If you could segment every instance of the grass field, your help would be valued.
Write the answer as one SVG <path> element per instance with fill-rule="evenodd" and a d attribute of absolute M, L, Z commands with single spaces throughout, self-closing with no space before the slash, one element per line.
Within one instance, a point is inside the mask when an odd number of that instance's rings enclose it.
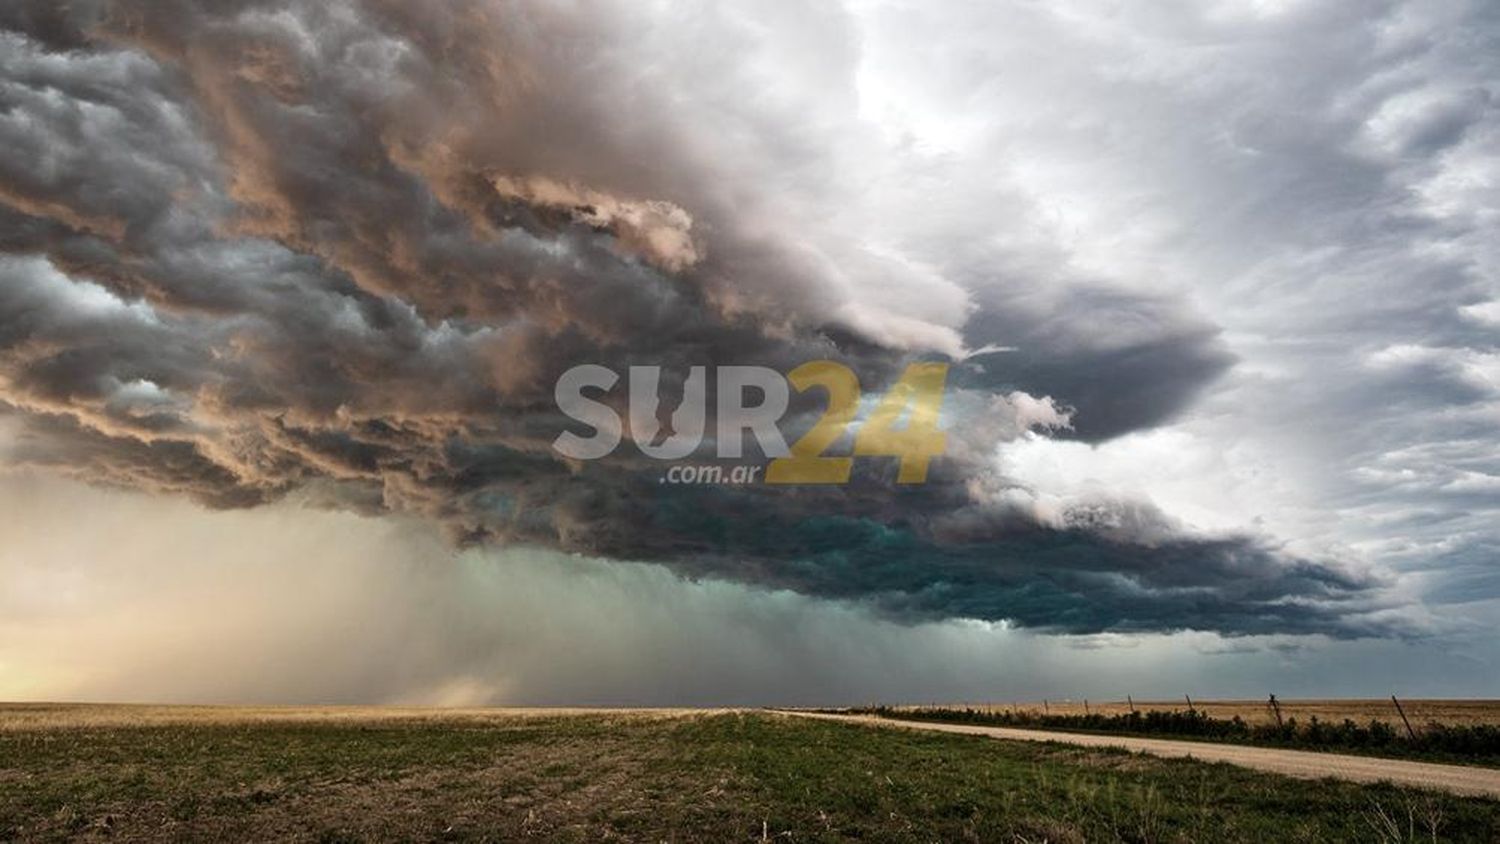
<path fill-rule="evenodd" d="M 757 712 L 719 713 L 365 710 L 192 709 L 0 706 L 0 840 L 447 840 L 818 841 L 857 838 L 870 841 L 1500 841 L 1500 803 L 1330 782 L 1309 783 L 1188 761 L 804 720 Z"/>

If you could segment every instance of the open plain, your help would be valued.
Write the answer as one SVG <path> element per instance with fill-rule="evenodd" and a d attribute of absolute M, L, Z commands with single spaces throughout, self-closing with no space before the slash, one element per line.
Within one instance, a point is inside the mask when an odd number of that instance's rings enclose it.
<path fill-rule="evenodd" d="M 741 710 L 455 710 L 14 705 L 0 707 L 0 840 L 260 840 L 339 841 L 385 840 L 868 841 L 1493 841 L 1500 837 L 1500 802 L 1421 789 L 1326 780 L 1304 781 L 1225 765 L 1050 743 L 998 741 L 912 729 L 891 729 Z"/>

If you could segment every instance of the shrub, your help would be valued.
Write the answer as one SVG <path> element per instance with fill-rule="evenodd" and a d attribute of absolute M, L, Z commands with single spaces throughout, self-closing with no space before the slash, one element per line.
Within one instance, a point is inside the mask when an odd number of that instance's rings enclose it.
<path fill-rule="evenodd" d="M 874 706 L 840 712 L 910 720 L 1094 732 L 1193 737 L 1202 739 L 1325 750 L 1365 750 L 1397 755 L 1423 755 L 1469 760 L 1500 761 L 1500 727 L 1489 725 L 1447 725 L 1431 721 L 1413 739 L 1387 722 L 1372 719 L 1366 726 L 1346 718 L 1341 723 L 1324 722 L 1315 716 L 1301 724 L 1294 716 L 1279 724 L 1248 724 L 1238 716 L 1228 719 L 1215 719 L 1200 711 L 1171 711 L 1155 710 L 1105 716 L 1101 714 L 1073 715 L 1047 714 L 1028 711 L 992 711 L 936 707 L 898 709 L 887 706 Z"/>

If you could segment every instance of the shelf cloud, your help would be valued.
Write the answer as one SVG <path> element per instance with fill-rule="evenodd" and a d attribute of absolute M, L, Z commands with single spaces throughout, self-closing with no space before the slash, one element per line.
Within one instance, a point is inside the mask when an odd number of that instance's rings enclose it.
<path fill-rule="evenodd" d="M 1261 15 L 1235 3 L 1099 20 L 1068 3 L 1051 12 L 959 4 L 944 18 L 917 4 L 761 5 L 644 12 L 622 3 L 192 0 L 21 2 L 0 11 L 0 380 L 9 464 L 232 510 L 288 502 L 432 524 L 457 546 L 520 544 L 663 565 L 678 575 L 849 603 L 903 624 L 968 618 L 1069 634 L 1207 631 L 1233 636 L 1413 637 L 1432 626 L 1403 571 L 1441 549 L 1481 585 L 1473 550 L 1495 547 L 1481 522 L 1496 509 L 1495 420 L 1494 248 L 1495 76 L 1464 69 L 1500 36 L 1493 11 L 1466 6 L 1444 19 L 1392 2 L 1360 21 L 1321 2 Z M 924 486 L 896 486 L 890 465 L 870 460 L 841 488 L 675 487 L 632 451 L 580 465 L 550 448 L 568 422 L 552 401 L 557 378 L 575 364 L 658 365 L 678 379 L 694 366 L 761 365 L 784 371 L 820 358 L 847 364 L 874 396 L 915 360 L 950 361 L 949 450 Z M 1127 463 L 1140 439 L 1181 424 L 1198 451 L 1225 454 L 1258 485 L 1317 475 L 1311 528 L 1269 491 L 1240 524 L 1202 524 L 1173 510 L 1183 485 L 1058 487 L 1032 469 L 1080 452 Z M 1394 549 L 1365 528 L 1427 519 L 1449 526 Z M 925 51 L 891 46 L 901 32 L 956 47 L 923 75 L 905 72 Z M 1036 46 L 1056 44 L 1060 58 L 1034 70 L 1031 89 L 1001 85 Z M 1320 45 L 1300 83 L 1273 69 L 1296 46 Z M 965 47 L 964 31 L 1006 33 L 992 50 Z M 1422 39 L 1462 24 L 1473 42 Z M 1412 469 L 1416 448 L 1452 449 Z M 1274 437 L 1292 418 L 1309 420 L 1297 436 Z"/>

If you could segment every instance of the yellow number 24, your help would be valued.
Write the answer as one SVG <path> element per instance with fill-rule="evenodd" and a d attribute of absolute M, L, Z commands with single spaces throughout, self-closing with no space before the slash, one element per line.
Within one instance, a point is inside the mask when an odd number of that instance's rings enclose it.
<path fill-rule="evenodd" d="M 938 427 L 949 365 L 940 363 L 917 363 L 910 365 L 859 430 L 854 443 L 855 456 L 893 456 L 901 459 L 897 482 L 901 484 L 925 483 L 931 458 L 944 454 L 947 436 Z M 857 376 L 844 365 L 828 361 L 815 361 L 796 368 L 787 378 L 799 393 L 820 386 L 828 393 L 828 405 L 822 417 L 791 449 L 791 456 L 773 461 L 767 469 L 766 484 L 845 484 L 852 474 L 852 457 L 826 457 L 822 454 L 837 441 L 856 416 L 861 394 Z M 896 428 L 905 416 L 905 427 Z"/>

